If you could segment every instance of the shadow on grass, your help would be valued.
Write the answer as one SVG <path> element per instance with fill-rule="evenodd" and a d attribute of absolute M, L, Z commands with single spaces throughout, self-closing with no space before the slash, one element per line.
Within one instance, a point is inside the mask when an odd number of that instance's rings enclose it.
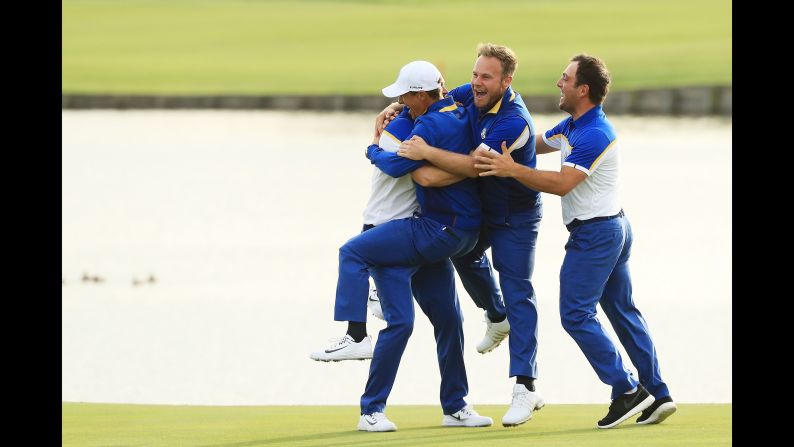
<path fill-rule="evenodd" d="M 270 445 L 276 445 L 316 441 L 318 444 L 303 444 L 307 445 L 338 446 L 411 446 L 419 444 L 436 445 L 432 440 L 445 443 L 452 442 L 465 445 L 465 441 L 490 441 L 511 440 L 521 438 L 546 438 L 564 435 L 595 433 L 601 431 L 596 428 L 587 428 L 551 431 L 532 431 L 531 429 L 494 427 L 486 428 L 474 428 L 427 426 L 401 429 L 396 432 L 373 433 L 351 430 L 352 431 L 319 433 L 308 435 L 284 437 L 218 444 L 204 444 L 198 447 L 246 447 Z M 621 430 L 630 429 L 639 427 L 628 426 L 620 428 Z M 436 434 L 427 433 L 434 431 L 440 432 Z"/>

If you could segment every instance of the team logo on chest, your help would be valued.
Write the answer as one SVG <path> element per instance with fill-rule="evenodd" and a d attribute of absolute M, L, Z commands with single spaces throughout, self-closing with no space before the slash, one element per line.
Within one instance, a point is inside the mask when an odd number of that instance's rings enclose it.
<path fill-rule="evenodd" d="M 481 132 L 481 138 L 484 139 L 485 139 L 486 135 L 487 128 L 483 128 Z"/>

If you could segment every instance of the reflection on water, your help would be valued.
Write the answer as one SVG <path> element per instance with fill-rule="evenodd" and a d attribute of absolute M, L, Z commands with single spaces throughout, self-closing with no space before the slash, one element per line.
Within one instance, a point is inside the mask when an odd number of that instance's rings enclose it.
<path fill-rule="evenodd" d="M 361 230 L 361 214 L 369 193 L 371 166 L 361 153 L 371 138 L 371 114 L 258 112 L 64 111 L 63 115 L 62 316 L 62 397 L 64 401 L 234 405 L 303 404 L 358 404 L 370 362 L 313 363 L 308 353 L 345 332 L 345 324 L 332 321 L 338 247 Z M 656 343 L 663 375 L 678 402 L 731 402 L 731 390 L 731 121 L 717 118 L 646 118 L 613 116 L 622 144 L 623 206 L 632 222 L 635 238 L 631 264 L 636 304 L 644 314 Z M 610 389 L 600 382 L 571 338 L 561 328 L 558 312 L 558 277 L 567 232 L 561 222 L 559 197 L 544 194 L 545 213 L 540 229 L 534 278 L 539 308 L 539 390 L 550 403 L 607 403 Z M 478 354 L 474 348 L 484 331 L 483 317 L 458 282 L 464 321 L 471 404 L 509 404 L 513 380 L 508 378 L 507 343 L 487 355 Z M 431 326 L 420 311 L 389 404 L 437 404 L 439 378 Z M 563 118 L 563 114 L 535 116 L 538 130 L 546 130 Z M 559 169 L 559 154 L 539 155 L 540 169 Z M 373 318 L 368 327 L 373 336 L 386 324 Z M 96 275 L 102 281 L 82 281 L 83 275 Z"/>

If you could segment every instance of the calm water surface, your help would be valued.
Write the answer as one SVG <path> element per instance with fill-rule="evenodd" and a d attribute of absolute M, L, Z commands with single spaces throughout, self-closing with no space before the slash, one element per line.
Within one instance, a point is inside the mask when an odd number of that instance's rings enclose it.
<path fill-rule="evenodd" d="M 369 362 L 314 363 L 308 354 L 344 332 L 346 324 L 332 321 L 339 246 L 361 230 L 361 214 L 369 194 L 371 166 L 362 154 L 371 137 L 372 114 L 179 111 L 63 111 L 62 318 L 62 397 L 63 401 L 211 405 L 340 404 L 357 405 L 367 377 Z M 646 318 L 656 343 L 662 374 L 679 402 L 731 402 L 732 328 L 731 121 L 717 118 L 646 118 L 613 116 L 622 143 L 623 205 L 632 223 L 635 241 L 631 264 L 636 304 Z M 539 390 L 549 403 L 608 403 L 610 389 L 599 380 L 571 338 L 561 328 L 558 312 L 559 273 L 567 232 L 561 222 L 559 197 L 543 194 L 545 213 L 540 229 L 534 278 L 539 308 Z M 483 356 L 474 349 L 484 331 L 483 317 L 458 282 L 464 321 L 471 404 L 509 404 L 513 380 L 508 378 L 508 343 Z M 388 403 L 395 404 L 438 404 L 438 373 L 431 325 L 420 312 Z M 547 130 L 565 115 L 535 115 L 538 130 Z M 539 155 L 539 168 L 559 170 L 559 154 Z M 386 323 L 373 317 L 368 326 L 373 337 Z M 82 282 L 83 273 L 102 276 L 104 283 Z M 154 274 L 155 283 L 132 284 Z"/>

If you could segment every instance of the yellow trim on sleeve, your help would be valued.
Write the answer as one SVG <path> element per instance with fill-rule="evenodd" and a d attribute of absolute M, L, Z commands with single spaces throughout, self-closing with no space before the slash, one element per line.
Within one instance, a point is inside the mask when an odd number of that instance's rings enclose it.
<path fill-rule="evenodd" d="M 564 138 L 566 137 L 562 134 L 556 134 L 549 137 L 545 139 L 549 141 L 560 138 Z"/>
<path fill-rule="evenodd" d="M 401 140 L 400 140 L 388 131 L 385 130 L 381 133 L 383 134 L 395 141 L 398 145 L 399 144 L 403 141 Z"/>
<path fill-rule="evenodd" d="M 572 148 L 572 147 L 566 136 L 563 134 L 556 134 L 544 139 L 550 141 L 557 139 L 564 139 L 568 146 Z"/>
<path fill-rule="evenodd" d="M 446 112 L 451 111 L 457 109 L 457 105 L 455 104 L 453 104 L 451 105 L 438 110 L 440 111 L 438 112 Z"/>
<path fill-rule="evenodd" d="M 590 166 L 589 169 L 593 169 L 591 168 L 596 165 L 599 161 L 614 144 L 617 140 L 615 139 L 608 145 Z"/>
<path fill-rule="evenodd" d="M 514 142 L 508 149 L 508 150 L 512 150 L 514 147 L 523 136 L 529 132 L 528 126 L 525 126 L 525 128 L 519 136 Z M 528 139 L 527 142 L 529 141 Z"/>

